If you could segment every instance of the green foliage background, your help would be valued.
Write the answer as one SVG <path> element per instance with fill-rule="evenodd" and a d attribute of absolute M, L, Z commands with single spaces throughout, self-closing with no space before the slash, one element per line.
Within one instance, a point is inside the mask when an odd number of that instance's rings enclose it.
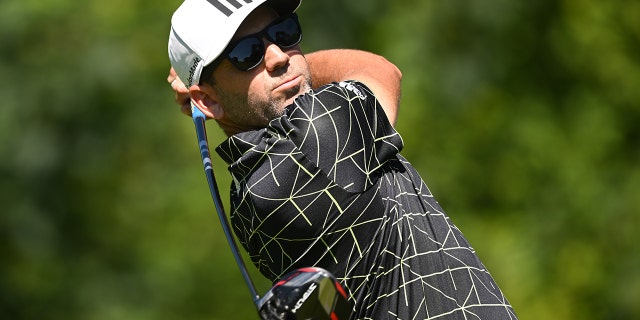
<path fill-rule="evenodd" d="M 305 32 L 304 49 L 309 51 L 333 47 L 359 48 L 383 54 L 404 71 L 403 100 L 397 126 L 405 141 L 404 155 L 415 164 L 446 211 L 465 233 L 514 306 L 521 319 L 640 319 L 640 252 L 637 248 L 640 220 L 640 2 L 633 0 L 590 1 L 586 0 L 476 0 L 304 1 L 300 12 Z M 170 17 L 179 0 L 72 1 L 68 0 L 3 0 L 0 7 L 0 319 L 256 319 L 249 296 L 222 236 L 206 186 L 190 119 L 180 114 L 165 80 L 169 66 L 166 49 Z M 218 159 L 216 171 L 223 191 L 230 184 L 226 169 Z M 210 141 L 222 141 L 221 132 L 210 123 Z M 261 293 L 270 285 L 255 275 Z"/>

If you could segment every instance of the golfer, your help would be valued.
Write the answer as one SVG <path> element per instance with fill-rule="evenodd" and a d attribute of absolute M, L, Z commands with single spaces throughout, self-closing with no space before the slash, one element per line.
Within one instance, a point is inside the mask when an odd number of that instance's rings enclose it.
<path fill-rule="evenodd" d="M 173 15 L 169 41 L 169 55 L 172 67 L 168 80 L 177 94 L 176 100 L 187 114 L 191 102 L 209 118 L 214 119 L 229 138 L 215 149 L 227 163 L 232 176 L 230 217 L 234 232 L 263 276 L 273 280 L 296 268 L 314 266 L 325 268 L 339 279 L 354 306 L 351 319 L 517 319 L 513 309 L 466 239 L 439 205 L 416 170 L 400 153 L 403 147 L 402 138 L 394 128 L 400 101 L 401 72 L 387 60 L 375 54 L 354 50 L 329 50 L 303 54 L 299 46 L 303 34 L 295 12 L 301 0 L 185 0 Z"/>

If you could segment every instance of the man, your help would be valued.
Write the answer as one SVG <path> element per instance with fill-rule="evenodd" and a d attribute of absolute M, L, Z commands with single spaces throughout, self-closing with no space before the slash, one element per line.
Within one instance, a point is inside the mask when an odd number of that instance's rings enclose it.
<path fill-rule="evenodd" d="M 299 46 L 301 31 L 295 12 L 301 0 L 227 1 L 186 0 L 173 16 L 169 44 L 169 53 L 172 69 L 168 78 L 185 113 L 189 112 L 187 106 L 191 102 L 208 117 L 214 119 L 229 137 L 215 150 L 228 163 L 233 179 L 231 190 L 231 221 L 236 235 L 262 274 L 273 281 L 295 267 L 318 266 L 329 270 L 341 281 L 354 305 L 352 319 L 516 319 L 513 309 L 460 231 L 452 224 L 414 168 L 399 154 L 403 141 L 393 127 L 399 104 L 401 73 L 395 66 L 380 56 L 356 50 L 328 50 L 303 55 Z"/>

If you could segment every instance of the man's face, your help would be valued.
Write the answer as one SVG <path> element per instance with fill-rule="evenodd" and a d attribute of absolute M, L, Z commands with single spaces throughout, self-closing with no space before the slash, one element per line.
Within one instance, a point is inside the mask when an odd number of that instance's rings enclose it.
<path fill-rule="evenodd" d="M 248 71 L 240 71 L 225 59 L 215 70 L 213 74 L 215 81 L 213 88 L 220 104 L 224 111 L 224 116 L 217 120 L 226 132 L 239 132 L 258 129 L 266 127 L 269 121 L 281 115 L 285 107 L 292 103 L 297 96 L 309 90 L 311 78 L 308 65 L 298 45 L 283 50 L 268 40 L 263 38 L 265 45 L 265 54 L 263 62 L 255 68 Z M 271 8 L 263 6 L 251 13 L 236 33 L 233 40 L 261 31 L 279 17 Z"/>

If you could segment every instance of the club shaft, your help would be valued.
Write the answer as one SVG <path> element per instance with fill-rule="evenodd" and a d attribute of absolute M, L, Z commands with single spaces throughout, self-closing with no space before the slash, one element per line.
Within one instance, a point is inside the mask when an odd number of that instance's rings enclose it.
<path fill-rule="evenodd" d="M 206 133 L 205 116 L 197 107 L 192 106 L 192 117 L 194 122 L 205 173 L 211 194 L 217 213 L 219 219 L 226 238 L 239 268 L 252 296 L 253 302 L 257 306 L 260 298 L 254 284 L 244 263 L 227 219 L 216 182 Z"/>

